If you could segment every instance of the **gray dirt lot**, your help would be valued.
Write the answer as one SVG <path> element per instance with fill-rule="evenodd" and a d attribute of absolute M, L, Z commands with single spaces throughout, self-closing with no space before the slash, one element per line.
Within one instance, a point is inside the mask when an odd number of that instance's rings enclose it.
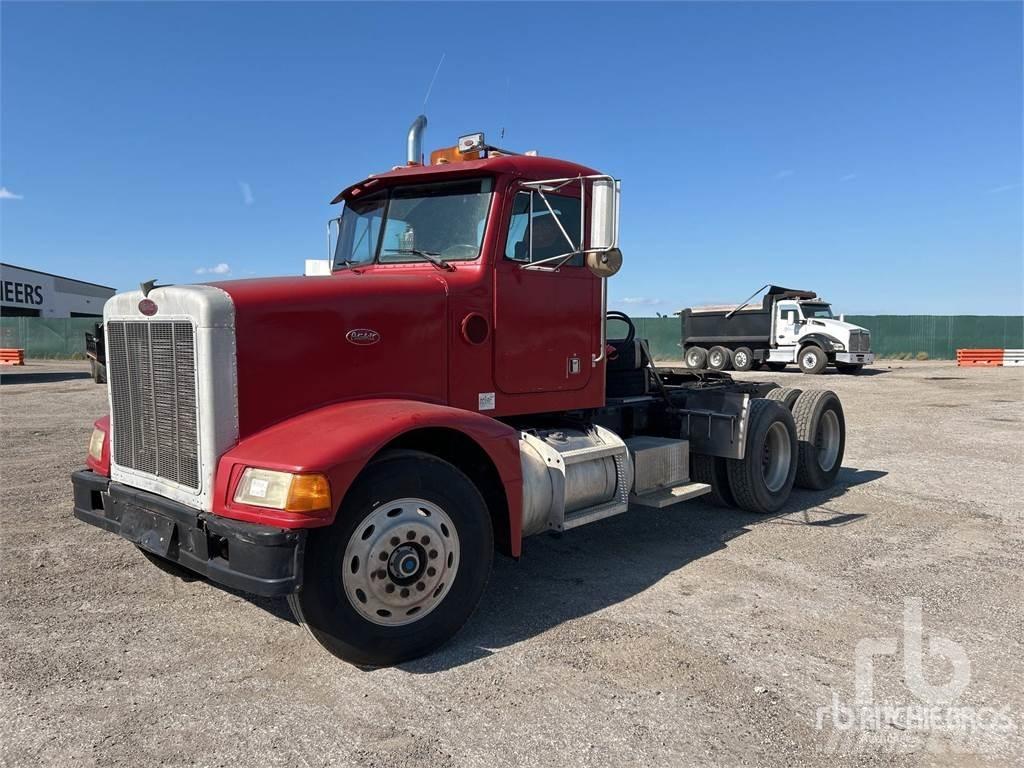
<path fill-rule="evenodd" d="M 36 363 L 1 375 L 3 609 L 0 751 L 9 765 L 340 765 L 389 766 L 650 765 L 1021 764 L 1024 760 L 1024 651 L 1022 470 L 1024 369 L 960 369 L 949 363 L 883 363 L 864 376 L 747 373 L 793 386 L 831 386 L 844 400 L 850 433 L 840 486 L 830 492 L 796 492 L 783 514 L 768 519 L 691 502 L 661 511 L 636 511 L 554 538 L 529 539 L 520 563 L 499 558 L 480 609 L 454 641 L 429 658 L 392 669 L 362 672 L 327 655 L 293 623 L 285 601 L 248 598 L 201 581 L 184 581 L 152 567 L 128 542 L 72 519 L 69 474 L 82 465 L 92 420 L 106 411 L 105 391 L 86 378 L 83 363 Z M 919 730 L 896 715 L 875 736 L 894 740 L 883 749 L 837 728 L 818 708 L 853 704 L 855 651 L 858 641 L 893 637 L 901 652 L 874 657 L 874 701 L 904 707 L 918 703 L 904 679 L 904 607 L 922 605 L 926 682 L 942 686 L 959 669 L 928 653 L 929 640 L 943 639 L 961 646 L 969 664 L 969 683 L 953 702 L 960 712 L 1002 712 L 1002 719 L 981 715 L 975 730 Z"/>

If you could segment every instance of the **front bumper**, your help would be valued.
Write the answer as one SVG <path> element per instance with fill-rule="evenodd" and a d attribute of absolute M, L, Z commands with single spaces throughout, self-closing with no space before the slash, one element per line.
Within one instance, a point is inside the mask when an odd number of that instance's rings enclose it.
<path fill-rule="evenodd" d="M 87 469 L 72 474 L 75 518 L 119 535 L 146 550 L 226 586 L 263 596 L 277 596 L 292 593 L 301 585 L 302 565 L 306 531 L 281 529 L 218 517 L 151 493 L 113 482 Z"/>
<path fill-rule="evenodd" d="M 848 364 L 870 364 L 874 362 L 875 356 L 872 352 L 835 352 L 834 357 L 836 362 Z"/>

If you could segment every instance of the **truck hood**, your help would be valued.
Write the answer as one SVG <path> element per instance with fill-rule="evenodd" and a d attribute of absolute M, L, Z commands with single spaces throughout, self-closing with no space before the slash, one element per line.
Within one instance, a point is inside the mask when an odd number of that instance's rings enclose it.
<path fill-rule="evenodd" d="M 866 330 L 859 326 L 839 320 L 831 319 L 817 319 L 814 321 L 808 321 L 808 326 L 812 328 L 816 327 L 821 330 L 834 334 L 838 337 L 846 338 L 851 331 L 861 331 Z M 821 322 L 824 325 L 816 325 Z"/>
<path fill-rule="evenodd" d="M 243 438 L 276 422 L 328 403 L 368 396 L 406 398 L 444 403 L 447 398 L 447 282 L 437 273 L 377 270 L 358 273 L 345 270 L 329 276 L 257 279 L 211 283 L 230 297 L 235 311 L 239 436 Z"/>

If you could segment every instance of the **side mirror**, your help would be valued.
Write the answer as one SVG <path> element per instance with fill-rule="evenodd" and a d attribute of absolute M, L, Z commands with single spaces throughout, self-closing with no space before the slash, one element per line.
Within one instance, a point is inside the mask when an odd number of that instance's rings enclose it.
<path fill-rule="evenodd" d="M 620 186 L 619 182 L 607 177 L 593 179 L 591 187 L 591 205 L 590 244 L 586 251 L 605 251 L 618 247 L 619 209 Z"/>
<path fill-rule="evenodd" d="M 608 278 L 614 275 L 621 269 L 622 263 L 622 252 L 616 247 L 603 251 L 589 251 L 586 255 L 586 265 L 594 275 L 600 278 Z"/>

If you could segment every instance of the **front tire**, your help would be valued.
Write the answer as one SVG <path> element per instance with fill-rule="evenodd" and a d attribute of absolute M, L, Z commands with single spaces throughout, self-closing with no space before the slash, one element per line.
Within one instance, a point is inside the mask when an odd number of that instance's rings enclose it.
<path fill-rule="evenodd" d="M 826 367 L 828 362 L 826 354 L 820 347 L 814 345 L 810 345 L 805 347 L 800 351 L 798 361 L 802 373 L 818 375 L 822 373 Z"/>
<path fill-rule="evenodd" d="M 288 598 L 294 614 L 320 644 L 337 657 L 363 667 L 392 665 L 430 653 L 453 636 L 466 623 L 482 596 L 493 562 L 493 533 L 489 512 L 479 491 L 457 467 L 433 455 L 417 451 L 393 451 L 373 462 L 350 489 L 332 526 L 311 532 L 304 557 L 304 577 L 302 589 Z"/>
<path fill-rule="evenodd" d="M 788 499 L 796 476 L 798 451 L 797 434 L 793 416 L 782 403 L 762 398 L 751 401 L 748 421 L 746 449 L 743 460 L 727 459 L 729 484 L 737 505 L 747 511 L 762 514 L 774 512 L 783 506 Z"/>

